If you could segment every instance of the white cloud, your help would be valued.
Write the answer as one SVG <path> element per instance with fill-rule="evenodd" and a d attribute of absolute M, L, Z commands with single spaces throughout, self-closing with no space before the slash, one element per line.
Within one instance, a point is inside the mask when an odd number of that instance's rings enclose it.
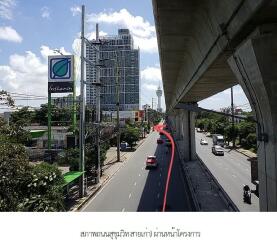
<path fill-rule="evenodd" d="M 5 90 L 17 92 L 21 92 L 25 93 L 26 91 L 31 92 L 36 95 L 45 95 L 46 97 L 47 91 L 47 72 L 48 70 L 46 62 L 42 62 L 40 58 L 37 57 L 33 52 L 27 51 L 25 55 L 21 55 L 15 54 L 10 56 L 9 66 L 0 66 L 0 75 L 2 80 L 1 89 L 5 89 Z"/>
<path fill-rule="evenodd" d="M 87 23 L 102 23 L 111 25 L 115 25 L 120 28 L 128 28 L 133 36 L 134 40 L 135 46 L 140 48 L 142 51 L 150 53 L 157 53 L 157 44 L 155 26 L 151 24 L 142 17 L 140 16 L 135 16 L 131 14 L 126 9 L 122 9 L 117 12 L 101 12 L 97 14 L 93 13 L 92 14 L 88 14 L 87 19 Z"/>
<path fill-rule="evenodd" d="M 71 11 L 73 16 L 75 16 L 81 13 L 81 7 L 79 6 L 73 6 L 75 7 L 71 7 L 70 10 Z"/>
<path fill-rule="evenodd" d="M 31 51 L 27 51 L 24 55 L 14 54 L 10 56 L 8 65 L 0 65 L 0 78 L 1 80 L 0 85 L 0 89 L 6 90 L 11 92 L 26 93 L 42 96 L 47 96 L 48 73 L 47 56 L 57 54 L 51 49 L 47 46 L 41 46 L 40 52 L 42 56 L 38 56 Z M 69 53 L 61 46 L 60 51 L 65 54 Z M 38 105 L 42 103 L 38 101 L 35 103 Z"/>
<path fill-rule="evenodd" d="M 3 40 L 15 42 L 19 43 L 22 42 L 22 38 L 16 31 L 16 30 L 9 26 L 5 26 L 7 27 L 0 27 L 0 40 Z"/>
<path fill-rule="evenodd" d="M 159 67 L 148 67 L 146 68 L 141 71 L 141 75 L 142 81 L 153 82 L 161 82 L 162 78 L 161 75 L 161 71 Z"/>
<path fill-rule="evenodd" d="M 13 13 L 12 11 L 13 9 L 16 5 L 15 1 L 13 0 L 1 0 L 0 3 L 0 18 L 11 20 L 13 17 Z"/>
<path fill-rule="evenodd" d="M 61 52 L 64 55 L 70 55 L 71 53 L 66 51 L 64 48 L 65 47 L 62 47 L 58 49 L 51 49 L 47 46 L 43 45 L 41 47 L 40 53 L 41 52 L 42 57 L 46 60 L 47 60 L 49 55 L 60 55 Z"/>
<path fill-rule="evenodd" d="M 150 90 L 156 90 L 157 89 L 157 85 L 151 84 L 147 84 L 145 83 L 141 86 L 145 89 Z"/>
<path fill-rule="evenodd" d="M 43 18 L 50 19 L 50 12 L 48 7 L 45 6 L 41 8 L 41 17 Z"/>
<path fill-rule="evenodd" d="M 90 40 L 96 39 L 96 32 L 94 31 L 89 33 L 87 35 L 86 33 L 86 38 Z M 100 37 L 103 37 L 108 35 L 109 34 L 103 31 L 100 31 L 99 34 Z"/>
<path fill-rule="evenodd" d="M 220 108 L 224 108 L 230 106 L 231 104 L 231 90 L 229 89 L 227 89 L 217 94 L 210 97 L 199 102 L 199 106 L 205 108 L 209 109 L 220 110 Z M 234 99 L 234 105 L 236 106 L 245 105 L 245 103 L 248 103 L 248 100 L 240 85 L 237 85 L 233 87 Z"/>

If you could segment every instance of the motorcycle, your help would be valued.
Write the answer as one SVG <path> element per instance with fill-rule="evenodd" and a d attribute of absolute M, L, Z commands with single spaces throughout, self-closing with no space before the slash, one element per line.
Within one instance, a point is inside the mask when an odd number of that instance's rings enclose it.
<path fill-rule="evenodd" d="M 249 186 L 248 185 L 244 185 L 243 190 L 243 201 L 246 203 L 251 204 L 251 190 Z"/>

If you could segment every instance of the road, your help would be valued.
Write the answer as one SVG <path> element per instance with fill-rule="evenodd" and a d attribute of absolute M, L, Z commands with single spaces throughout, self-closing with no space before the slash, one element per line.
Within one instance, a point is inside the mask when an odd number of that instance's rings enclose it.
<path fill-rule="evenodd" d="M 83 207 L 82 211 L 93 212 L 118 212 L 123 211 L 127 212 L 146 211 L 161 211 L 162 206 L 164 191 L 170 155 L 170 153 L 166 153 L 167 148 L 164 144 L 160 145 L 156 145 L 156 141 L 159 136 L 156 132 L 152 132 L 147 138 L 143 144 L 137 149 L 126 163 L 94 197 Z M 167 211 L 191 211 L 191 209 L 188 198 L 180 173 L 177 160 L 173 167 L 171 182 L 170 183 L 168 195 L 168 207 Z M 147 155 L 157 155 L 159 165 L 157 169 L 149 170 L 145 170 L 145 163 Z"/>
<path fill-rule="evenodd" d="M 259 211 L 259 200 L 256 195 L 252 194 L 252 204 L 250 205 L 243 202 L 242 197 L 242 192 L 243 184 L 249 185 L 251 189 L 255 189 L 255 186 L 251 182 L 251 178 L 250 163 L 247 157 L 233 150 L 225 149 L 224 156 L 215 156 L 211 151 L 212 142 L 212 138 L 207 137 L 202 133 L 196 133 L 196 151 L 198 155 L 209 169 L 213 175 L 217 180 L 229 196 L 239 209 L 241 211 Z M 200 145 L 200 140 L 201 138 L 206 140 L 208 142 L 208 146 L 204 145 Z"/>

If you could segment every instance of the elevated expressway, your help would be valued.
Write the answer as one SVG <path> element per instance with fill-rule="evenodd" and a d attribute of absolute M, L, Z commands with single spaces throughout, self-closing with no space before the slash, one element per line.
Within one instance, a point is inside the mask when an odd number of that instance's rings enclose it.
<path fill-rule="evenodd" d="M 190 161 L 195 159 L 194 113 L 179 106 L 197 106 L 197 102 L 237 84 L 241 85 L 255 113 L 257 124 L 258 148 L 258 162 L 260 186 L 260 211 L 277 211 L 277 79 L 277 0 L 170 0 L 152 0 L 157 34 L 159 51 L 165 98 L 168 115 L 175 133 L 175 137 L 184 161 Z"/>

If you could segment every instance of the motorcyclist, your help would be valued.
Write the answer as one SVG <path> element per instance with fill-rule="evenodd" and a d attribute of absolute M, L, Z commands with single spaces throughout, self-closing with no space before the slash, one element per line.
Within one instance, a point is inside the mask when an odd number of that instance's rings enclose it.
<path fill-rule="evenodd" d="M 248 185 L 244 185 L 243 190 L 243 198 L 244 202 L 246 202 L 250 204 L 251 204 L 251 191 L 249 186 Z"/>

